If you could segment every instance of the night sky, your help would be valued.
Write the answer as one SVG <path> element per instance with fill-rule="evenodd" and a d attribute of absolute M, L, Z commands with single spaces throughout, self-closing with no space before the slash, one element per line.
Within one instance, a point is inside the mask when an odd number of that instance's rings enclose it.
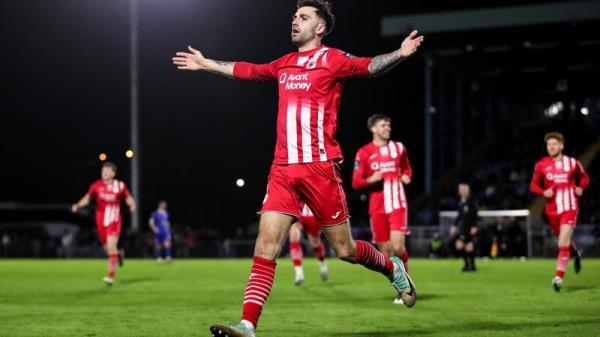
<path fill-rule="evenodd" d="M 140 45 L 141 195 L 134 196 L 142 202 L 141 217 L 145 218 L 159 198 L 170 201 L 174 222 L 195 226 L 229 227 L 253 221 L 264 195 L 267 175 L 274 149 L 277 94 L 275 85 L 236 81 L 209 74 L 177 71 L 170 61 L 173 54 L 191 44 L 210 58 L 234 61 L 268 62 L 294 49 L 289 40 L 291 16 L 295 10 L 295 1 L 244 1 L 234 0 L 172 1 L 142 0 L 140 8 Z M 91 182 L 99 176 L 98 153 L 103 152 L 120 167 L 119 177 L 129 184 L 129 164 L 123 153 L 129 146 L 129 9 L 127 0 L 65 1 L 3 1 L 0 10 L 2 52 L 1 101 L 2 121 L 0 128 L 3 179 L 0 200 L 39 203 L 72 203 L 82 196 Z M 344 178 L 349 188 L 352 159 L 356 150 L 371 139 L 365 127 L 367 116 L 377 112 L 386 112 L 394 117 L 394 135 L 410 148 L 417 172 L 421 164 L 422 59 L 415 57 L 384 78 L 373 80 L 352 80 L 346 87 L 340 114 L 338 137 L 348 164 L 344 168 Z M 339 1 L 334 11 L 339 19 L 335 30 L 323 43 L 363 56 L 390 51 L 398 45 L 379 37 L 380 4 L 362 1 Z M 247 180 L 244 190 L 234 186 L 238 176 Z M 410 193 L 421 189 L 418 175 Z"/>

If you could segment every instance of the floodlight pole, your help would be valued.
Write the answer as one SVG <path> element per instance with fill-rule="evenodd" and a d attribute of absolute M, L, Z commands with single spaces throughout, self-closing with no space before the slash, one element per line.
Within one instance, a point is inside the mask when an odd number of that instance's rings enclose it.
<path fill-rule="evenodd" d="M 141 210 L 140 179 L 139 175 L 140 169 L 140 160 L 141 154 L 139 144 L 139 130 L 138 125 L 139 121 L 138 82 L 138 0 L 129 0 L 130 8 L 130 120 L 131 124 L 130 133 L 130 145 L 133 152 L 133 156 L 130 160 L 132 194 L 136 198 L 138 211 L 132 214 L 131 219 L 131 228 L 132 232 L 137 232 L 139 228 L 139 210 Z"/>

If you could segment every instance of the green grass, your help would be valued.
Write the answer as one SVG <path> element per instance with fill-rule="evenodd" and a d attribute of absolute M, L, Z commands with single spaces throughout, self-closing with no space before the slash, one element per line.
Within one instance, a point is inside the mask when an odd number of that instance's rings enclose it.
<path fill-rule="evenodd" d="M 293 271 L 290 260 L 280 259 L 276 282 L 260 323 L 258 336 L 343 336 L 347 337 L 426 336 L 600 336 L 600 260 L 585 259 L 582 274 L 575 275 L 570 264 L 562 293 L 556 294 L 550 286 L 555 260 L 510 261 L 478 261 L 479 272 L 467 274 L 460 272 L 461 260 L 432 261 L 416 259 L 411 260 L 411 272 L 419 293 L 419 300 L 414 308 L 410 309 L 392 304 L 393 293 L 384 277 L 358 266 L 330 260 L 331 278 L 326 284 L 320 281 L 315 260 L 305 260 L 306 283 L 300 287 L 292 286 Z M 0 336 L 209 336 L 208 326 L 212 323 L 239 319 L 244 288 L 250 266 L 250 260 L 176 260 L 171 266 L 158 266 L 148 260 L 127 260 L 125 268 L 118 270 L 116 286 L 109 288 L 102 283 L 106 262 L 97 260 L 0 260 Z"/>

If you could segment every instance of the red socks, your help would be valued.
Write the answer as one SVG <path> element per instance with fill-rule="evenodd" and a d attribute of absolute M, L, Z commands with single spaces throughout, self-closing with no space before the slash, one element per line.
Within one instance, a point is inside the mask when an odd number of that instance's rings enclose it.
<path fill-rule="evenodd" d="M 325 257 L 325 248 L 322 242 L 319 246 L 315 247 L 313 247 L 313 250 L 315 254 L 319 261 L 324 261 Z"/>
<path fill-rule="evenodd" d="M 303 255 L 302 246 L 300 242 L 290 242 L 289 245 L 290 255 L 293 262 L 294 266 L 300 266 L 302 265 L 302 261 Z"/>
<path fill-rule="evenodd" d="M 405 248 L 403 253 L 401 254 L 400 258 L 402 261 L 405 269 L 408 273 L 408 266 L 409 254 L 407 249 Z"/>
<path fill-rule="evenodd" d="M 254 257 L 249 280 L 245 292 L 243 306 L 243 314 L 242 319 L 251 322 L 256 329 L 264 304 L 270 293 L 274 280 L 276 264 L 275 260 L 270 260 L 259 257 Z"/>
<path fill-rule="evenodd" d="M 356 244 L 357 246 L 355 260 L 354 262 L 360 264 L 369 269 L 375 271 L 379 272 L 389 278 L 393 277 L 394 266 L 392 261 L 386 257 L 372 245 L 365 241 L 360 240 L 356 240 Z"/>
<path fill-rule="evenodd" d="M 557 259 L 556 276 L 563 278 L 566 270 L 570 255 L 570 248 L 568 247 L 559 247 L 559 251 Z"/>
<path fill-rule="evenodd" d="M 115 274 L 116 264 L 117 266 L 119 255 L 119 253 L 114 253 L 116 254 L 109 254 L 108 261 L 108 275 L 110 278 L 114 278 Z"/>

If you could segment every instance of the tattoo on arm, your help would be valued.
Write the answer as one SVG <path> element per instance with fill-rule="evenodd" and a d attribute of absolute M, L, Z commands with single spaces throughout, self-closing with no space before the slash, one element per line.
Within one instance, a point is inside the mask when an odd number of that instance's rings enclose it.
<path fill-rule="evenodd" d="M 221 61 L 217 60 L 212 60 L 216 63 L 221 66 L 233 66 L 234 62 Z"/>
<path fill-rule="evenodd" d="M 377 56 L 372 59 L 368 67 L 369 72 L 372 77 L 376 77 L 385 74 L 399 64 L 399 63 L 405 59 L 399 55 L 398 50 L 390 53 Z"/>
<path fill-rule="evenodd" d="M 220 69 L 212 70 L 208 70 L 209 72 L 227 77 L 232 78 L 233 78 L 233 67 L 235 62 L 222 61 L 218 60 L 211 60 L 220 67 Z"/>

